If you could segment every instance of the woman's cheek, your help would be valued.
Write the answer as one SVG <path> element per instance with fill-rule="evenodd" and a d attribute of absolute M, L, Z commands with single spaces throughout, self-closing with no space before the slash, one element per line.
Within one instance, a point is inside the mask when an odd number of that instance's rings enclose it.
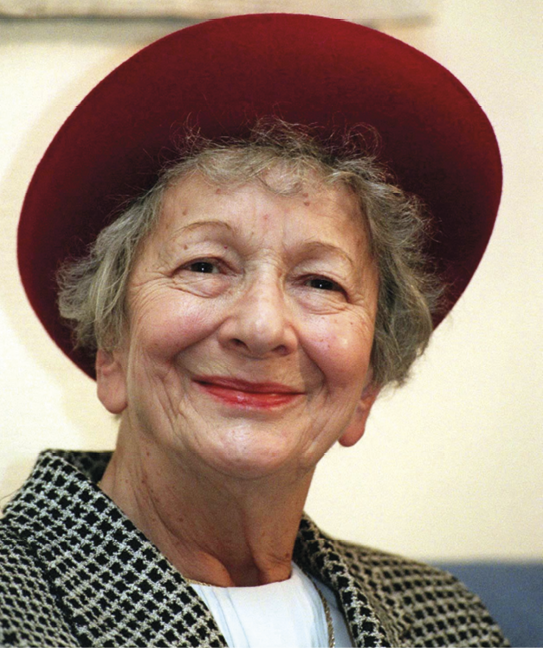
<path fill-rule="evenodd" d="M 373 325 L 354 321 L 349 318 L 345 321 L 340 320 L 344 318 L 327 317 L 309 327 L 310 334 L 307 339 L 305 346 L 307 354 L 320 369 L 329 384 L 344 385 L 365 378 L 369 367 L 373 338 Z"/>
<path fill-rule="evenodd" d="M 142 321 L 141 334 L 150 338 L 147 344 L 158 352 L 168 356 L 177 353 L 209 336 L 217 327 L 220 321 L 222 310 L 215 300 L 198 297 L 184 293 L 180 293 L 158 301 L 151 305 Z"/>

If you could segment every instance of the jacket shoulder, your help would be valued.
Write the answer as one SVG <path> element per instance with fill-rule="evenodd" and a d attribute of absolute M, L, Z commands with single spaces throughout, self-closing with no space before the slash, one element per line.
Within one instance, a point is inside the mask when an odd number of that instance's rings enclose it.
<path fill-rule="evenodd" d="M 364 589 L 370 590 L 384 611 L 402 621 L 404 645 L 419 646 L 463 646 L 494 647 L 509 646 L 508 642 L 480 599 L 449 573 L 431 566 L 396 555 L 346 542 L 339 541 L 338 545 L 351 573 Z"/>
<path fill-rule="evenodd" d="M 50 586 L 38 561 L 26 544 L 23 537 L 10 527 L 4 520 L 0 520 L 0 646 L 71 646 L 76 645 L 75 639 L 66 623 L 56 602 Z"/>

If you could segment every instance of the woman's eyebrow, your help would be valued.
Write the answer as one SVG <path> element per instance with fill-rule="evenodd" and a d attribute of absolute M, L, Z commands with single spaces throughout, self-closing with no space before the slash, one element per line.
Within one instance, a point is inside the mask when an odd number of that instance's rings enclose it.
<path fill-rule="evenodd" d="M 319 241 L 311 241 L 304 245 L 304 253 L 332 256 L 335 256 L 340 258 L 350 266 L 351 270 L 355 271 L 359 269 L 358 264 L 341 248 L 333 244 Z"/>
<path fill-rule="evenodd" d="M 176 237 L 202 229 L 223 229 L 228 231 L 231 233 L 235 232 L 235 228 L 225 221 L 216 219 L 211 219 L 207 220 L 197 221 L 187 225 L 183 225 L 175 229 L 172 236 Z"/>
<path fill-rule="evenodd" d="M 177 251 L 182 247 L 188 236 L 197 232 L 203 231 L 232 234 L 236 231 L 231 225 L 221 220 L 215 219 L 210 219 L 193 222 L 186 225 L 181 225 L 176 227 L 162 239 L 158 256 L 161 264 L 168 263 L 177 255 Z"/>

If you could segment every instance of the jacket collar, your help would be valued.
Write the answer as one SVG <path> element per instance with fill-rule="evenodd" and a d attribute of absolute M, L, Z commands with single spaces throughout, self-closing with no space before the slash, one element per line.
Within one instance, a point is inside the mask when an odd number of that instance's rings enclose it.
<path fill-rule="evenodd" d="M 82 645 L 155 645 L 160 644 L 193 645 L 227 645 L 208 609 L 181 575 L 97 486 L 110 457 L 111 453 L 93 453 L 46 451 L 40 457 L 29 480 L 7 508 L 4 522 L 15 528 L 41 564 L 62 612 Z M 336 592 L 356 646 L 388 646 L 400 643 L 393 623 L 372 594 L 364 572 L 350 573 L 347 548 L 322 534 L 312 521 L 304 516 L 299 529 L 294 556 L 296 562 Z"/>
<path fill-rule="evenodd" d="M 304 516 L 301 521 L 294 553 L 294 559 L 297 564 L 320 580 L 334 591 L 341 607 L 355 645 L 360 646 L 402 646 L 402 635 L 408 630 L 409 622 L 400 603 L 394 598 L 382 603 L 377 594 L 378 588 L 373 580 L 373 562 L 371 558 L 372 550 L 366 549 L 330 538 L 321 531 L 310 518 Z"/>

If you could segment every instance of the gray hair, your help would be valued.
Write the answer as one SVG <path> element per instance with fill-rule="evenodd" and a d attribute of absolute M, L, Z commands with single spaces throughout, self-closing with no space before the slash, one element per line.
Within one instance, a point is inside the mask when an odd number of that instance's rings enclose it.
<path fill-rule="evenodd" d="M 59 274 L 59 307 L 61 315 L 72 325 L 75 345 L 94 353 L 98 349 L 112 350 L 120 344 L 128 321 L 126 302 L 128 280 L 141 244 L 159 221 L 165 191 L 182 178 L 199 172 L 215 184 L 235 187 L 251 181 L 259 182 L 275 193 L 290 195 L 302 189 L 304 183 L 315 176 L 324 185 L 342 184 L 352 190 L 358 201 L 370 242 L 370 251 L 378 267 L 379 285 L 375 334 L 371 357 L 374 383 L 381 387 L 390 383 L 403 384 L 412 364 L 426 347 L 433 329 L 432 319 L 437 310 L 442 289 L 423 253 L 429 233 L 429 219 L 420 200 L 397 187 L 372 154 L 360 155 L 360 137 L 366 138 L 367 134 L 345 136 L 340 144 L 331 139 L 323 142 L 305 128 L 274 121 L 271 125 L 260 124 L 247 139 L 210 142 L 192 134 L 184 143 L 185 153 L 181 160 L 163 172 L 154 187 L 130 206 L 113 222 L 102 230 L 85 258 L 64 264 Z M 275 170 L 273 187 L 265 180 L 271 168 Z"/>

